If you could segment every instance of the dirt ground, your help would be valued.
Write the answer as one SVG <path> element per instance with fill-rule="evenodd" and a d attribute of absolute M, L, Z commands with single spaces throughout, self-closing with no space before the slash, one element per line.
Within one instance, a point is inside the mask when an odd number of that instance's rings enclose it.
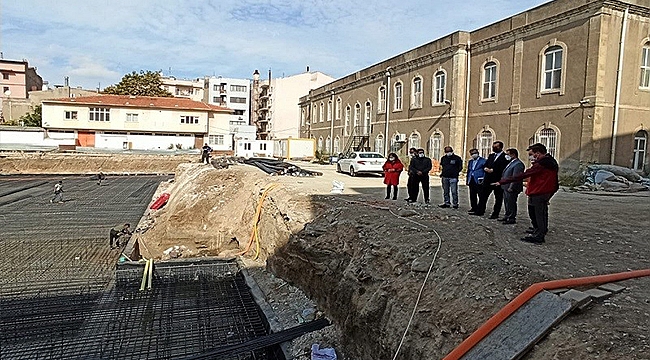
<path fill-rule="evenodd" d="M 413 324 L 398 359 L 442 358 L 482 323 L 528 286 L 539 281 L 610 273 L 650 267 L 648 252 L 650 198 L 646 192 L 629 195 L 573 192 L 563 189 L 552 199 L 550 220 L 551 228 L 544 245 L 532 245 L 519 240 L 529 225 L 525 213 L 525 197 L 521 197 L 518 225 L 507 225 L 482 217 L 468 216 L 466 188 L 461 188 L 461 210 L 383 200 L 382 178 L 373 176 L 355 177 L 335 173 L 333 166 L 299 165 L 324 172 L 324 176 L 313 178 L 271 177 L 253 168 L 237 166 L 227 170 L 197 169 L 197 165 L 188 165 L 187 176 L 177 176 L 169 206 L 157 215 L 156 224 L 147 234 L 157 252 L 168 246 L 183 244 L 197 254 L 229 256 L 244 248 L 250 235 L 252 214 L 262 192 L 271 182 L 280 184 L 267 198 L 260 226 L 261 246 L 260 264 L 267 263 L 270 271 L 290 283 L 266 284 L 270 299 L 288 324 L 306 307 L 315 305 L 336 323 L 334 330 L 296 346 L 297 354 L 307 349 L 310 341 L 334 345 L 343 359 L 387 359 L 393 357 L 425 275 L 421 267 L 430 263 L 439 242 L 433 230 L 442 236 L 441 248 Z M 527 359 L 597 358 L 602 359 L 650 359 L 650 346 L 646 337 L 650 315 L 650 278 L 626 281 L 627 290 L 566 319 L 528 355 Z M 345 183 L 344 194 L 329 195 L 333 179 Z M 432 200 L 442 199 L 439 180 L 432 180 Z M 309 299 L 293 300 L 291 284 L 305 292 Z M 423 223 L 426 229 L 407 220 Z"/>

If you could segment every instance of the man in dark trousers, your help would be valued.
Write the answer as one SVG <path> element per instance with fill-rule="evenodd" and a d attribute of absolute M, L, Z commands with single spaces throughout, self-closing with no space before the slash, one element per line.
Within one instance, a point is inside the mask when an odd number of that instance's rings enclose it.
<path fill-rule="evenodd" d="M 499 181 L 504 170 L 508 163 L 505 157 L 503 150 L 504 144 L 500 141 L 493 142 L 492 152 L 488 157 L 484 168 L 485 174 L 484 185 L 479 199 L 479 203 L 477 206 L 477 210 L 473 215 L 481 216 L 485 214 L 488 199 L 491 193 L 494 192 L 495 203 L 490 219 L 498 219 L 503 201 L 503 191 L 500 186 L 490 185 Z"/>
<path fill-rule="evenodd" d="M 109 236 L 111 249 L 114 249 L 116 245 L 118 247 L 120 246 L 119 242 L 119 238 L 124 235 L 131 235 L 132 233 L 130 230 L 130 225 L 131 224 L 127 223 L 122 226 L 119 225 L 115 227 L 110 230 L 110 234 Z M 115 241 L 115 246 L 112 244 L 114 244 Z"/>
<path fill-rule="evenodd" d="M 507 184 L 502 184 L 501 187 L 503 191 L 504 197 L 505 214 L 503 219 L 499 220 L 506 224 L 515 224 L 518 210 L 517 203 L 518 196 L 523 190 L 523 181 L 514 181 Z M 518 151 L 514 148 L 506 149 L 506 158 L 509 162 L 502 175 L 502 178 L 509 178 L 517 176 L 524 172 L 525 166 L 522 161 L 518 157 Z"/>
<path fill-rule="evenodd" d="M 466 183 L 469 188 L 470 207 L 469 214 L 477 213 L 480 191 L 481 193 L 484 182 L 485 172 L 484 170 L 486 159 L 480 156 L 478 149 L 473 148 L 469 150 L 469 152 L 471 159 L 468 164 L 467 173 L 467 179 Z"/>
<path fill-rule="evenodd" d="M 410 203 L 416 202 L 419 194 L 419 185 L 421 182 L 425 203 L 430 204 L 429 193 L 429 173 L 432 168 L 432 164 L 431 159 L 425 156 L 424 149 L 417 149 L 417 156 L 412 159 L 409 168 L 409 176 L 413 176 L 415 180 L 413 185 L 412 192 L 408 201 Z"/>
<path fill-rule="evenodd" d="M 212 149 L 206 142 L 202 148 L 202 153 L 201 162 L 204 163 L 209 164 L 210 160 L 210 154 L 212 151 Z"/>
<path fill-rule="evenodd" d="M 442 208 L 448 208 L 452 206 L 452 202 L 450 202 L 450 192 L 453 203 L 453 208 L 456 209 L 459 207 L 458 196 L 458 178 L 463 165 L 462 164 L 462 160 L 458 155 L 454 154 L 452 147 L 448 146 L 444 148 L 445 154 L 440 160 L 440 165 L 442 169 L 441 174 L 443 193 L 443 197 L 444 203 L 438 206 Z"/>
<path fill-rule="evenodd" d="M 417 195 L 413 198 L 413 189 L 418 187 L 415 176 L 411 174 L 410 165 L 409 166 L 409 171 L 407 171 L 408 176 L 407 185 L 407 190 L 408 196 L 405 200 L 408 202 L 415 202 L 417 199 Z M 414 158 L 417 157 L 417 148 L 409 148 L 409 164 L 412 163 Z"/>
<path fill-rule="evenodd" d="M 493 185 L 501 185 L 523 180 L 527 178 L 529 179 L 526 191 L 528 198 L 528 211 L 533 227 L 529 230 L 530 234 L 520 239 L 524 241 L 539 244 L 543 243 L 548 230 L 548 207 L 550 199 L 559 189 L 559 182 L 558 175 L 559 167 L 557 161 L 548 153 L 546 147 L 542 144 L 538 143 L 531 146 L 527 149 L 529 157 L 533 164 L 530 168 L 521 174 L 508 178 L 502 179 Z"/>

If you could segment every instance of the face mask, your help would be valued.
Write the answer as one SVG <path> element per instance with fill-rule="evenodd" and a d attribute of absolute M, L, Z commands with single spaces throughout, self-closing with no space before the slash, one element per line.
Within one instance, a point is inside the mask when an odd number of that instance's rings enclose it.
<path fill-rule="evenodd" d="M 423 157 L 426 155 L 423 153 L 419 153 L 418 156 L 422 158 Z"/>
<path fill-rule="evenodd" d="M 444 154 L 447 156 L 452 156 L 453 154 L 453 152 L 448 152 Z"/>
<path fill-rule="evenodd" d="M 477 158 L 478 160 L 479 155 L 479 154 L 474 153 L 476 154 L 471 154 L 472 159 L 476 160 Z"/>
<path fill-rule="evenodd" d="M 532 162 L 536 160 L 534 156 L 532 155 L 530 155 L 529 158 L 530 161 Z"/>
<path fill-rule="evenodd" d="M 505 159 L 508 161 L 509 161 L 513 158 L 509 155 L 505 155 Z"/>
<path fill-rule="evenodd" d="M 396 159 L 393 157 L 389 157 L 388 159 L 389 161 L 393 161 Z"/>
<path fill-rule="evenodd" d="M 410 153 L 409 156 L 412 157 L 416 157 L 416 154 L 412 153 Z"/>

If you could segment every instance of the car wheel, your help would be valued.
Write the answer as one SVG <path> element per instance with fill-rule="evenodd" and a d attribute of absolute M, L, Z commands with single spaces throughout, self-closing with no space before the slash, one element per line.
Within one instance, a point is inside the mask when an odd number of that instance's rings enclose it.
<path fill-rule="evenodd" d="M 350 172 L 350 176 L 355 177 L 357 175 L 353 166 L 351 166 L 350 169 L 349 174 Z"/>
<path fill-rule="evenodd" d="M 340 164 L 337 164 L 336 169 L 337 172 L 339 173 L 343 172 L 342 171 Z"/>

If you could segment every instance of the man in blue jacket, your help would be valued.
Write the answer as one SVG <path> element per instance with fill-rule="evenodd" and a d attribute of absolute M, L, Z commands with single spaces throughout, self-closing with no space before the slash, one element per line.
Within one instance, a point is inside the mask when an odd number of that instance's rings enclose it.
<path fill-rule="evenodd" d="M 473 148 L 469 150 L 469 152 L 471 159 L 468 164 L 467 171 L 467 179 L 466 183 L 469 188 L 469 195 L 471 208 L 469 211 L 470 214 L 475 214 L 478 209 L 478 202 L 485 176 L 484 166 L 485 168 L 486 159 L 480 156 L 478 149 Z"/>

